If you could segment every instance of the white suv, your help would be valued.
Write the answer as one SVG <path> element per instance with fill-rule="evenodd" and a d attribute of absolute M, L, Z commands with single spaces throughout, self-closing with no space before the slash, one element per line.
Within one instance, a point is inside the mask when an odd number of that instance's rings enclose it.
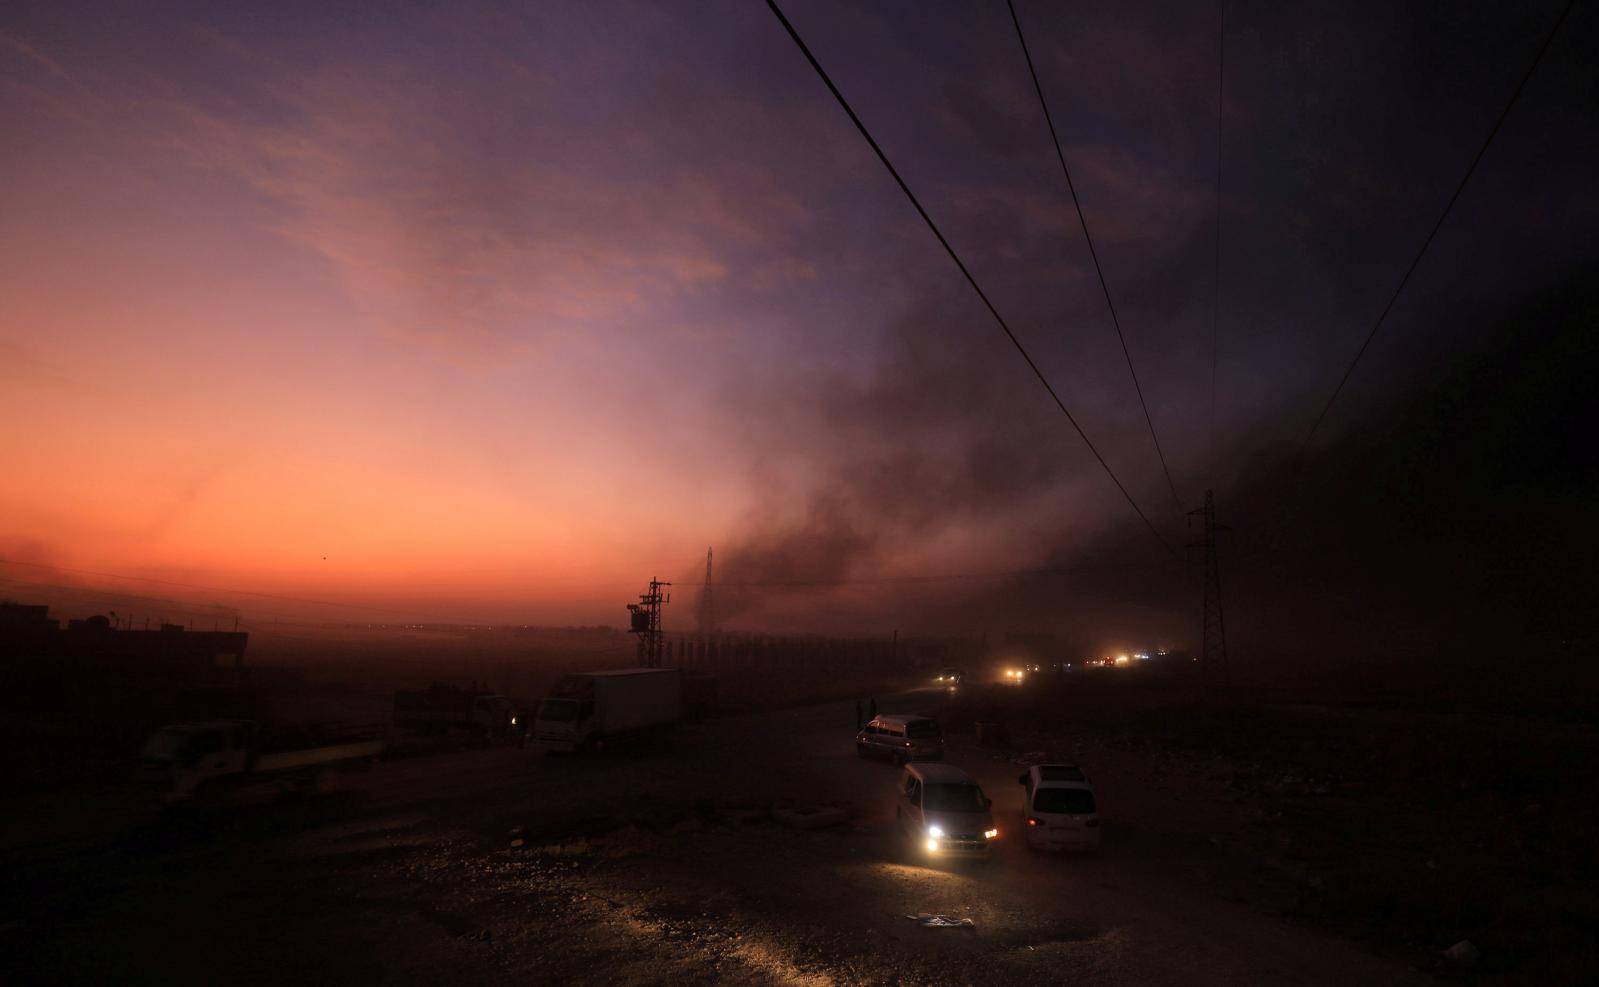
<path fill-rule="evenodd" d="M 1023 818 L 1029 846 L 1039 849 L 1081 850 L 1090 851 L 1099 849 L 1101 833 L 1093 785 L 1077 765 L 1058 763 L 1035 765 L 1017 779 L 1025 788 Z"/>

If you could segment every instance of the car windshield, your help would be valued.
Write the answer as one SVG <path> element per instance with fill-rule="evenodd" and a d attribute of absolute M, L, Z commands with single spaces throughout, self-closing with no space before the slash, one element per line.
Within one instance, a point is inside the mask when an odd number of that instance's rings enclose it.
<path fill-rule="evenodd" d="M 931 720 L 909 722 L 906 726 L 906 736 L 913 738 L 935 738 L 940 736 L 940 730 L 938 724 Z"/>
<path fill-rule="evenodd" d="M 143 748 L 142 757 L 154 759 L 168 759 L 177 757 L 187 745 L 188 735 L 177 730 L 161 730 L 150 737 Z"/>
<path fill-rule="evenodd" d="M 578 719 L 579 709 L 579 704 L 576 700 L 564 699 L 546 699 L 541 702 L 538 711 L 538 718 L 543 720 L 556 721 L 572 721 Z"/>
<path fill-rule="evenodd" d="M 1033 805 L 1034 811 L 1045 813 L 1078 814 L 1091 814 L 1096 812 L 1095 800 L 1092 791 L 1086 789 L 1068 788 L 1042 788 L 1036 792 Z"/>
<path fill-rule="evenodd" d="M 962 783 L 931 783 L 925 786 L 924 809 L 931 811 L 970 812 L 982 811 L 986 808 L 981 790 L 976 784 Z"/>

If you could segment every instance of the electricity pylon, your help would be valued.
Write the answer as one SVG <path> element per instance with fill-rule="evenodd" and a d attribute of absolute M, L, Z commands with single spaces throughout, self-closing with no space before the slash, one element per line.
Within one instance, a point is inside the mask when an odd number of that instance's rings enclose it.
<path fill-rule="evenodd" d="M 1190 545 L 1202 549 L 1203 588 L 1202 648 L 1201 653 L 1202 671 L 1207 683 L 1214 687 L 1224 687 L 1230 680 L 1225 635 L 1225 629 L 1216 545 L 1216 532 L 1231 530 L 1216 523 L 1213 492 L 1207 489 L 1203 507 L 1189 512 L 1189 516 L 1199 515 L 1204 523 L 1202 540 Z"/>
<path fill-rule="evenodd" d="M 661 668 L 663 635 L 662 626 L 662 606 L 669 601 L 669 594 L 663 594 L 662 589 L 672 584 L 652 578 L 647 593 L 640 595 L 640 602 L 626 605 L 631 614 L 629 632 L 638 635 L 638 654 L 642 667 Z"/>

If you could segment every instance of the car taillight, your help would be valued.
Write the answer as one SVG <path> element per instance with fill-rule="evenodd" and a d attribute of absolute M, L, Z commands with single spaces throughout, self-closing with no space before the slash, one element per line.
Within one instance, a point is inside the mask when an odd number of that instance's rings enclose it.
<path fill-rule="evenodd" d="M 1099 821 L 1097 818 L 1088 820 L 1085 824 L 1087 828 L 1095 828 L 1099 827 Z"/>
<path fill-rule="evenodd" d="M 913 746 L 913 742 L 907 741 L 903 743 L 905 747 L 909 748 Z"/>
<path fill-rule="evenodd" d="M 1036 826 L 1040 824 L 1038 819 L 1030 816 L 1027 820 L 1027 824 L 1030 826 Z"/>

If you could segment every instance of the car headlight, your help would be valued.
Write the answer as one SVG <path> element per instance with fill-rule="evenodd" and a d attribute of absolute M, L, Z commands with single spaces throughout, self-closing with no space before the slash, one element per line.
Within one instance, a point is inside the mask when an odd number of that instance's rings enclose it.
<path fill-rule="evenodd" d="M 939 848 L 939 843 L 937 839 L 928 839 L 926 845 L 927 850 L 930 852 L 937 852 Z"/>
<path fill-rule="evenodd" d="M 997 838 L 999 832 L 997 828 L 993 829 L 985 830 L 985 839 L 991 840 Z"/>
<path fill-rule="evenodd" d="M 935 824 L 928 826 L 927 831 L 928 835 L 935 839 L 943 837 L 944 833 L 941 827 Z"/>

